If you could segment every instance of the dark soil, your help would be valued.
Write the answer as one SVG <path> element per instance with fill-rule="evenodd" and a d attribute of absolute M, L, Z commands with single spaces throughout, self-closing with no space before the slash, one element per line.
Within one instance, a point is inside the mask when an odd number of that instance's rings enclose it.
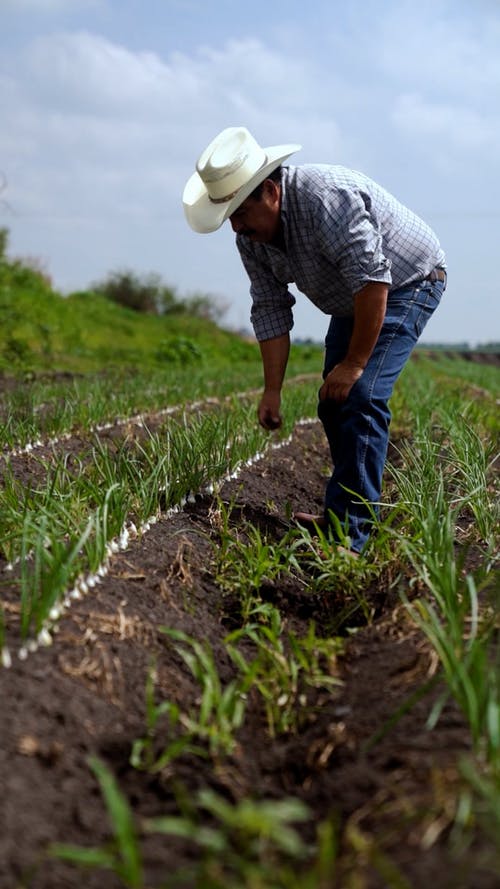
<path fill-rule="evenodd" d="M 333 577 L 331 591 L 313 594 L 304 584 L 288 579 L 267 584 L 260 594 L 275 604 L 296 634 L 305 634 L 311 619 L 325 635 L 333 626 L 347 638 L 336 668 L 343 684 L 330 693 L 317 692 L 308 718 L 299 732 L 270 739 L 258 700 L 252 698 L 232 756 L 215 760 L 184 755 L 168 770 L 152 775 L 134 770 L 128 762 L 133 741 L 145 734 L 145 683 L 152 657 L 156 659 L 158 699 L 176 701 L 184 711 L 195 703 L 199 690 L 191 674 L 159 627 L 174 627 L 211 644 L 223 683 L 234 675 L 222 639 L 238 622 L 237 606 L 214 582 L 214 547 L 218 539 L 215 499 L 205 496 L 172 517 L 164 517 L 126 551 L 113 557 L 110 574 L 62 619 L 54 644 L 1 671 L 0 774 L 0 888 L 10 889 L 112 889 L 123 885 L 111 871 L 81 870 L 46 856 L 51 841 L 96 846 L 110 839 L 110 824 L 88 757 L 97 754 L 114 773 L 137 818 L 176 813 L 180 793 L 190 800 L 205 786 L 230 799 L 299 797 L 311 808 L 311 822 L 301 827 L 305 838 L 313 841 L 315 825 L 333 816 L 340 836 L 339 869 L 324 887 L 378 889 L 392 885 L 441 889 L 492 889 L 499 886 L 494 849 L 483 836 L 467 848 L 451 841 L 453 803 L 459 783 L 458 760 L 470 750 L 470 734 L 458 709 L 449 701 L 433 731 L 426 729 L 426 719 L 442 688 L 436 685 L 391 725 L 387 722 L 437 672 L 434 656 L 403 610 L 391 576 L 365 592 L 376 618 L 368 626 L 358 612 L 353 635 L 336 620 L 345 603 Z M 315 509 L 321 502 L 329 456 L 318 425 L 297 428 L 291 443 L 272 452 L 221 489 L 222 500 L 233 503 L 232 522 L 249 520 L 277 540 L 286 532 L 291 509 Z M 157 889 L 195 853 L 184 841 L 159 835 L 141 836 L 148 889 Z M 399 882 L 391 882 L 390 869 L 399 869 Z"/>

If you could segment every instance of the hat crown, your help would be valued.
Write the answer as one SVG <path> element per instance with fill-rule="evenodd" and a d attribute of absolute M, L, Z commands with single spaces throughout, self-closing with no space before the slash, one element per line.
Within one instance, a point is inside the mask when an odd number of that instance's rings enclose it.
<path fill-rule="evenodd" d="M 183 206 L 186 219 L 193 230 L 202 233 L 213 232 L 252 194 L 253 190 L 285 160 L 302 146 L 295 144 L 285 144 L 262 148 L 245 127 L 229 127 L 222 131 L 201 154 L 196 164 L 196 171 L 188 178 L 183 193 Z"/>
<path fill-rule="evenodd" d="M 247 129 L 243 127 L 231 127 L 222 131 L 210 144 L 199 157 L 196 166 L 197 171 L 204 183 L 210 200 L 216 203 L 230 200 L 238 190 L 248 183 L 258 170 L 266 164 L 267 155 Z"/>

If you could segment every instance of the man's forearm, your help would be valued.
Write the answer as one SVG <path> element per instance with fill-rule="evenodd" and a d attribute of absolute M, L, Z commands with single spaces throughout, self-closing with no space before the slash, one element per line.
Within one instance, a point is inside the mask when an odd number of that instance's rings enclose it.
<path fill-rule="evenodd" d="M 280 427 L 282 423 L 280 411 L 281 395 L 280 395 L 287 365 L 290 347 L 289 333 L 281 336 L 260 342 L 260 346 L 263 365 L 264 379 L 264 391 L 257 410 L 260 425 L 267 430 L 272 430 Z"/>
<path fill-rule="evenodd" d="M 266 392 L 280 392 L 282 387 L 289 356 L 290 346 L 290 338 L 288 333 L 281 336 L 259 342 L 263 364 L 264 382 L 264 388 Z"/>
<path fill-rule="evenodd" d="M 353 386 L 361 376 L 369 360 L 378 339 L 385 317 L 388 289 L 388 285 L 371 282 L 364 287 L 355 297 L 354 325 L 346 356 L 328 374 L 320 390 L 320 400 L 328 398 L 341 402 L 346 400 Z"/>
<path fill-rule="evenodd" d="M 374 282 L 369 282 L 355 297 L 354 326 L 345 361 L 364 369 L 373 351 L 385 318 L 388 289 L 387 285 Z"/>

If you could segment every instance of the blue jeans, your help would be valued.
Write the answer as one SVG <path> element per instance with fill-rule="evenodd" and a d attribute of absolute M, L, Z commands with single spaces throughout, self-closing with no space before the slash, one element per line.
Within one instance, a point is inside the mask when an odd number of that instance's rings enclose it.
<path fill-rule="evenodd" d="M 438 305 L 445 286 L 443 282 L 420 281 L 389 293 L 385 319 L 374 350 L 362 375 L 352 388 L 346 401 L 341 403 L 328 399 L 319 402 L 318 415 L 323 424 L 330 447 L 334 468 L 325 493 L 325 517 L 328 522 L 331 511 L 347 529 L 353 550 L 360 552 L 368 538 L 373 520 L 373 513 L 377 517 L 381 495 L 382 479 L 387 453 L 391 414 L 388 403 L 397 380 L 427 322 Z M 353 327 L 353 318 L 332 317 L 325 343 L 326 350 L 323 378 L 346 356 Z"/>

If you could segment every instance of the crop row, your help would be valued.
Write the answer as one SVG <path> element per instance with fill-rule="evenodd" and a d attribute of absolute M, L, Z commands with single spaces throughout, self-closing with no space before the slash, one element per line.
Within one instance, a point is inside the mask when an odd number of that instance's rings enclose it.
<path fill-rule="evenodd" d="M 57 437 L 79 430 L 86 430 L 133 417 L 159 411 L 167 406 L 183 405 L 212 396 L 220 398 L 261 385 L 262 372 L 259 363 L 246 361 L 232 366 L 229 374 L 225 366 L 209 369 L 203 364 L 190 365 L 186 368 L 166 366 L 164 370 L 138 369 L 133 372 L 111 371 L 105 375 L 46 380 L 42 378 L 26 383 L 19 383 L 3 393 L 0 411 L 0 452 L 23 448 L 42 439 Z M 318 369 L 320 360 L 318 355 L 314 364 L 299 351 L 292 361 L 292 375 Z"/>
<path fill-rule="evenodd" d="M 213 488 L 221 479 L 236 471 L 242 462 L 257 455 L 269 440 L 256 423 L 254 402 L 240 398 L 209 406 L 207 412 L 165 417 L 154 432 L 142 425 L 139 436 L 124 435 L 108 442 L 94 435 L 79 453 L 64 452 L 40 463 L 30 456 L 31 483 L 11 472 L 7 459 L 0 494 L 0 552 L 6 562 L 3 575 L 4 613 L 18 614 L 22 656 L 39 641 L 50 642 L 48 626 L 57 619 L 62 608 L 96 582 L 114 548 L 125 548 L 129 538 L 138 534 L 160 515 L 181 506 L 186 498 Z M 311 415 L 314 409 L 310 387 L 300 383 L 289 388 L 285 429 L 290 432 L 293 417 Z M 6 616 L 2 615 L 0 639 L 4 662 L 10 661 L 4 645 Z"/>
<path fill-rule="evenodd" d="M 500 830 L 500 707 L 498 631 L 498 591 L 492 583 L 497 556 L 498 490 L 495 474 L 495 403 L 465 390 L 462 384 L 430 366 L 409 369 L 398 391 L 395 442 L 380 520 L 365 556 L 355 562 L 337 553 L 320 532 L 317 538 L 291 532 L 278 542 L 267 539 L 257 527 L 231 524 L 230 509 L 219 503 L 219 539 L 214 565 L 217 584 L 239 598 L 241 625 L 224 639 L 225 649 L 234 666 L 234 677 L 224 684 L 209 644 L 166 627 L 161 629 L 174 646 L 199 685 L 198 703 L 188 710 L 158 697 L 153 666 L 146 683 L 146 724 L 131 753 L 131 765 L 148 774 L 176 775 L 172 764 L 185 755 L 211 761 L 220 768 L 233 752 L 252 692 L 263 704 L 270 739 L 298 731 L 310 708 L 309 689 L 321 689 L 328 694 L 338 682 L 333 664 L 340 644 L 336 637 L 318 638 L 312 624 L 305 638 L 285 633 L 285 624 L 276 608 L 260 598 L 262 580 L 289 574 L 301 577 L 311 593 L 340 584 L 345 598 L 355 600 L 369 622 L 372 618 L 369 605 L 362 595 L 368 579 L 391 564 L 392 575 L 411 576 L 410 590 L 401 582 L 401 596 L 409 614 L 433 647 L 439 669 L 418 692 L 419 699 L 443 677 L 444 689 L 428 717 L 429 728 L 435 725 L 450 695 L 457 701 L 470 726 L 473 753 L 460 765 L 462 782 L 457 797 L 446 802 L 435 822 L 454 826 L 462 835 L 481 826 L 497 840 Z M 337 847 L 331 822 L 318 824 L 316 844 L 305 846 L 298 828 L 311 814 L 296 798 L 277 801 L 244 799 L 232 804 L 211 790 L 202 790 L 192 804 L 167 815 L 139 821 L 105 764 L 94 758 L 90 764 L 100 784 L 113 828 L 113 839 L 107 846 L 90 850 L 58 844 L 51 853 L 74 863 L 113 869 L 125 886 L 144 887 L 142 838 L 154 832 L 184 839 L 193 853 L 188 885 L 221 887 L 227 885 L 318 889 L 334 878 Z M 407 885 L 403 876 L 377 851 L 372 863 L 388 887 Z M 363 834 L 352 832 L 348 838 L 354 854 L 370 854 Z M 396 721 L 415 702 L 409 699 L 392 721 Z M 304 571 L 304 556 L 311 572 Z M 252 647 L 240 648 L 245 639 Z"/>

